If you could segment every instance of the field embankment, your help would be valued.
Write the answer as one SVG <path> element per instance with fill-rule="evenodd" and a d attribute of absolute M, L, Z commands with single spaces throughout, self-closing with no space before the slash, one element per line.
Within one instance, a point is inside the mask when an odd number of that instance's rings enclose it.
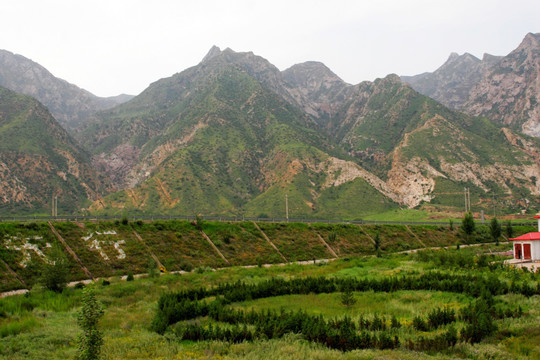
<path fill-rule="evenodd" d="M 242 265 L 268 264 L 317 259 L 341 258 L 375 254 L 375 238 L 379 239 L 381 252 L 395 252 L 430 247 L 451 246 L 463 243 L 464 238 L 457 226 L 427 225 L 334 224 L 272 223 L 194 221 L 169 220 L 149 222 L 136 221 L 72 222 L 53 222 L 51 227 L 46 223 L 22 223 L 10 222 L 0 223 L 0 291 L 30 288 L 40 280 L 41 270 L 44 264 L 50 263 L 55 248 L 61 247 L 69 267 L 69 281 L 77 281 L 88 278 L 88 271 L 94 278 L 146 273 L 150 263 L 162 264 L 166 271 L 190 270 L 208 267 L 213 268 Z M 487 227 L 479 227 L 470 242 L 486 242 L 491 240 Z M 516 226 L 513 231 L 515 236 L 534 230 L 532 226 Z"/>

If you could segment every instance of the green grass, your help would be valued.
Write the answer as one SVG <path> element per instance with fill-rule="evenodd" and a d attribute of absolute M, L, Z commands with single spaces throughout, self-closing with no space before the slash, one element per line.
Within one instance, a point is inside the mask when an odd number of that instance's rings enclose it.
<path fill-rule="evenodd" d="M 105 305 L 105 315 L 99 323 L 106 339 L 103 348 L 104 358 L 133 359 L 265 359 L 269 357 L 279 359 L 366 359 L 379 358 L 390 359 L 475 358 L 479 356 L 501 358 L 531 358 L 537 353 L 540 336 L 537 330 L 540 319 L 538 296 L 528 298 L 511 294 L 498 297 L 513 305 L 521 305 L 526 315 L 519 319 L 506 319 L 498 326 L 504 332 L 477 345 L 459 344 L 453 352 L 430 354 L 407 351 L 403 348 L 394 351 L 360 350 L 344 353 L 307 342 L 297 335 L 288 335 L 278 340 L 258 340 L 252 343 L 231 344 L 213 341 L 196 343 L 171 341 L 148 330 L 159 297 L 162 293 L 200 287 L 211 287 L 220 283 L 240 280 L 250 283 L 256 283 L 273 277 L 290 278 L 310 276 L 365 277 L 381 278 L 394 274 L 425 271 L 433 265 L 416 261 L 414 255 L 400 254 L 381 257 L 354 257 L 333 261 L 323 265 L 295 265 L 246 268 L 234 267 L 202 273 L 193 272 L 181 275 L 168 274 L 154 279 L 141 278 L 128 282 L 113 277 L 110 286 L 94 285 L 97 297 Z M 79 330 L 75 320 L 80 305 L 81 291 L 73 288 L 57 294 L 35 288 L 26 296 L 14 296 L 0 299 L 0 358 L 13 359 L 57 359 L 74 358 L 76 351 L 76 336 Z M 456 309 L 466 305 L 471 299 L 465 295 L 424 290 L 420 291 L 400 291 L 393 293 L 354 292 L 357 303 L 348 311 L 340 302 L 339 293 L 315 295 L 295 295 L 262 299 L 235 304 L 236 307 L 262 309 L 302 309 L 311 314 L 321 314 L 326 317 L 340 317 L 346 314 L 367 317 L 377 314 L 388 319 L 394 314 L 404 326 L 399 331 L 400 336 L 415 336 L 409 325 L 412 317 L 438 307 L 448 305 Z M 538 278 L 519 271 L 496 270 L 496 275 L 507 280 L 538 282 Z M 475 252 L 490 251 L 486 247 L 459 250 Z"/>
<path fill-rule="evenodd" d="M 347 315 L 356 321 L 360 315 L 370 318 L 375 314 L 383 316 L 389 321 L 391 316 L 395 316 L 404 324 L 410 324 L 414 316 L 426 313 L 434 308 L 448 306 L 455 309 L 460 308 L 472 299 L 466 295 L 450 293 L 425 291 L 399 291 L 391 293 L 376 293 L 371 291 L 353 293 L 357 303 L 347 309 L 341 302 L 341 293 L 298 295 L 281 296 L 261 299 L 234 304 L 235 307 L 247 310 L 253 309 L 258 311 L 265 309 L 293 311 L 304 310 L 311 315 L 321 315 L 332 318 L 339 318 Z"/>

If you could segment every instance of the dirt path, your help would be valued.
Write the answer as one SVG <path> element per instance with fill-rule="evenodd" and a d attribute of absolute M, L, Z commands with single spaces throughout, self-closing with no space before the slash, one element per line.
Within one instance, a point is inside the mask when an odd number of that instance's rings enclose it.
<path fill-rule="evenodd" d="M 368 237 L 371 242 L 375 245 L 375 240 L 363 229 L 361 225 L 358 226 L 364 234 Z"/>
<path fill-rule="evenodd" d="M 406 226 L 405 224 L 405 227 L 410 234 L 419 242 L 422 246 L 427 247 L 425 243 L 413 232 L 412 231 L 407 224 Z"/>
<path fill-rule="evenodd" d="M 64 246 L 68 252 L 73 258 L 80 266 L 85 274 L 91 279 L 93 279 L 94 278 L 87 268 L 84 265 L 77 255 L 57 231 L 54 227 L 51 222 L 47 222 L 51 230 L 58 239 Z"/>
<path fill-rule="evenodd" d="M 151 249 L 142 238 L 134 229 L 133 232 L 135 236 L 147 250 L 150 255 L 154 260 L 160 268 L 164 266 L 163 265 L 157 257 L 152 251 Z"/>
<path fill-rule="evenodd" d="M 0 261 L 5 267 L 8 271 L 10 273 L 24 286 L 26 287 L 27 286 L 21 277 L 12 269 L 11 268 L 4 260 L 0 259 Z"/>
<path fill-rule="evenodd" d="M 328 250 L 334 257 L 334 258 L 338 258 L 338 256 L 334 251 L 324 239 L 319 233 L 316 233 L 321 242 Z"/>
<path fill-rule="evenodd" d="M 276 251 L 283 259 L 285 262 L 289 262 L 288 261 L 285 257 L 279 250 L 275 245 L 267 236 L 264 232 L 258 225 L 258 224 L 253 221 L 252 222 L 255 226 L 261 233 L 266 240 Z"/>
<path fill-rule="evenodd" d="M 207 241 L 219 256 L 228 264 L 230 264 L 230 262 L 228 260 L 215 245 L 207 235 L 203 230 L 200 231 L 202 235 Z"/>

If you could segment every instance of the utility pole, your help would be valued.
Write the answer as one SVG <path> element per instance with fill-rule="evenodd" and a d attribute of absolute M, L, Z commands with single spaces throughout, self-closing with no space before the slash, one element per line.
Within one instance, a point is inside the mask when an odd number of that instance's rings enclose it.
<path fill-rule="evenodd" d="M 493 191 L 493 216 L 496 217 L 496 213 L 495 200 L 495 194 Z"/>
<path fill-rule="evenodd" d="M 470 188 L 467 188 L 468 198 L 468 211 L 471 212 L 470 194 Z"/>
<path fill-rule="evenodd" d="M 286 218 L 287 222 L 289 221 L 289 217 L 288 202 L 288 196 L 286 193 L 285 197 L 286 203 Z"/>
<path fill-rule="evenodd" d="M 467 188 L 464 188 L 464 192 L 465 208 L 465 213 L 469 212 L 468 211 L 468 207 L 467 194 Z"/>
<path fill-rule="evenodd" d="M 51 215 L 52 217 L 56 217 L 57 215 L 57 198 L 59 198 L 55 195 L 52 196 L 51 209 Z"/>

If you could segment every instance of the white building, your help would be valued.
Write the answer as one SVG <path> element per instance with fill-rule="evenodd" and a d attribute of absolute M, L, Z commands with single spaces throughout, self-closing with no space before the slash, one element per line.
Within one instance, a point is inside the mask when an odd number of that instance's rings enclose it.
<path fill-rule="evenodd" d="M 525 234 L 516 238 L 508 239 L 514 242 L 513 251 L 514 255 L 514 259 L 518 259 L 532 261 L 540 261 L 540 215 L 538 215 L 533 218 L 538 219 L 538 232 L 533 232 Z"/>

